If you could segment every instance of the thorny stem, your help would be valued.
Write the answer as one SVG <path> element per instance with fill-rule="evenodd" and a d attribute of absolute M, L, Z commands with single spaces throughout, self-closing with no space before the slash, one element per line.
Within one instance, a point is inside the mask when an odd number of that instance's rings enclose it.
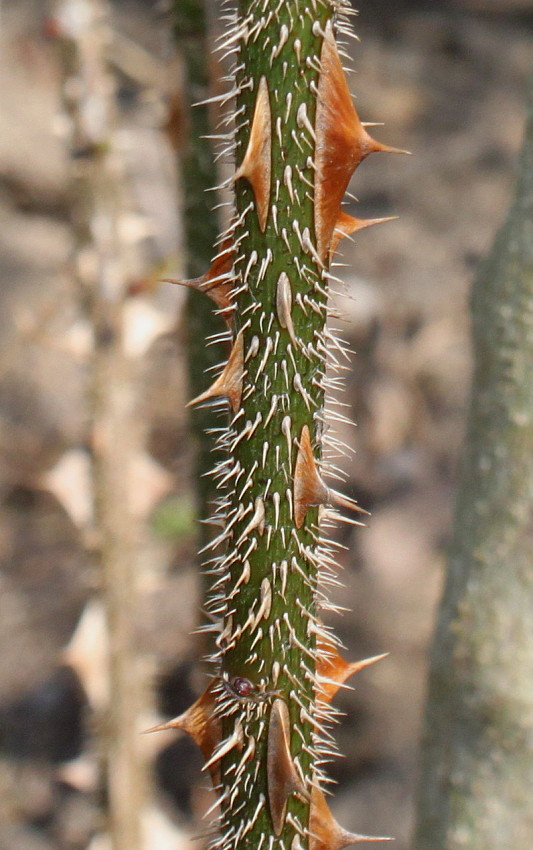
<path fill-rule="evenodd" d="M 322 333 L 326 311 L 326 284 L 315 258 L 303 247 L 301 233 L 313 230 L 313 134 L 298 124 L 297 116 L 305 109 L 310 127 L 314 124 L 321 38 L 312 34 L 313 22 L 322 30 L 333 12 L 330 5 L 318 4 L 316 17 L 297 18 L 295 4 L 286 4 L 277 16 L 271 12 L 269 25 L 260 27 L 259 2 L 242 2 L 240 12 L 242 33 L 256 28 L 256 34 L 241 40 L 236 60 L 236 162 L 240 166 L 249 141 L 259 81 L 266 78 L 271 112 L 271 175 L 266 229 L 260 232 L 252 184 L 244 179 L 237 182 L 236 203 L 237 226 L 234 231 L 236 286 L 242 290 L 237 299 L 236 332 L 242 332 L 246 363 L 241 405 L 227 436 L 233 474 L 228 497 L 227 520 L 238 518 L 231 530 L 224 570 L 230 572 L 224 594 L 236 586 L 248 562 L 250 578 L 237 595 L 224 603 L 224 631 L 229 631 L 220 651 L 224 674 L 248 678 L 261 691 L 277 691 L 290 711 L 291 753 L 309 795 L 318 758 L 314 738 L 317 607 L 317 507 L 308 511 L 304 526 L 297 530 L 294 523 L 293 469 L 303 426 L 307 424 L 313 445 L 319 446 L 322 427 L 325 362 Z M 266 749 L 268 720 L 272 697 L 258 702 L 249 702 L 223 721 L 224 738 L 233 733 L 236 715 L 243 724 L 244 747 L 254 739 L 255 751 L 241 767 L 243 752 L 235 748 L 223 759 L 222 783 L 229 800 L 224 802 L 223 831 L 226 847 L 265 845 L 272 828 L 267 789 Z M 288 847 L 298 834 L 304 843 L 309 817 L 309 798 L 290 796 L 282 840 Z M 292 317 L 297 345 L 280 323 L 276 308 L 277 285 L 282 273 L 288 277 L 294 303 L 300 294 L 302 307 L 295 302 Z M 256 508 L 265 513 L 261 525 L 246 533 Z M 228 710 L 236 705 L 232 696 L 227 701 Z M 300 62 L 294 45 L 300 41 Z"/>
<path fill-rule="evenodd" d="M 364 838 L 344 831 L 333 819 L 321 789 L 323 761 L 333 749 L 327 726 L 335 713 L 328 704 L 342 681 L 375 659 L 348 665 L 337 653 L 338 642 L 321 623 L 321 609 L 327 607 L 323 587 L 335 582 L 335 560 L 319 524 L 331 514 L 324 506 L 334 504 L 356 509 L 355 503 L 330 489 L 322 479 L 324 448 L 330 448 L 324 410 L 326 392 L 336 384 L 327 368 L 339 367 L 344 350 L 326 326 L 330 258 L 340 238 L 371 223 L 348 217 L 340 207 L 351 173 L 370 152 L 393 150 L 372 139 L 361 124 L 350 96 L 334 34 L 346 28 L 342 0 L 242 0 L 224 44 L 234 63 L 234 129 L 228 148 L 236 160 L 234 219 L 219 243 L 219 255 L 203 278 L 189 283 L 212 296 L 231 327 L 233 344 L 224 372 L 197 401 L 224 396 L 230 404 L 230 423 L 218 438 L 225 457 L 214 470 L 222 495 L 216 519 L 224 528 L 211 547 L 225 546 L 225 552 L 208 563 L 213 582 L 207 607 L 218 647 L 211 657 L 215 671 L 211 685 L 189 711 L 168 725 L 188 730 L 201 746 L 220 798 L 220 833 L 211 846 L 225 850 L 248 848 L 255 850 L 335 850 Z"/>

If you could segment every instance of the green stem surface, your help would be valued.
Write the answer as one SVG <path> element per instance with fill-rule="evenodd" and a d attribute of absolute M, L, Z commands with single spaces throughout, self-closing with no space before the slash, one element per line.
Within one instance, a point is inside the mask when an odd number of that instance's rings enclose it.
<path fill-rule="evenodd" d="M 294 469 L 303 426 L 307 424 L 317 460 L 321 454 L 326 359 L 324 330 L 327 308 L 327 282 L 313 254 L 303 247 L 299 235 L 307 228 L 314 241 L 313 171 L 314 139 L 296 118 L 303 103 L 311 126 L 315 120 L 321 35 L 334 10 L 331 3 L 315 2 L 311 15 L 298 2 L 268 3 L 248 0 L 240 4 L 235 105 L 237 167 L 242 163 L 249 141 L 257 94 L 263 75 L 267 82 L 271 113 L 271 167 L 270 200 L 265 231 L 260 229 L 253 186 L 246 178 L 236 180 L 236 224 L 233 231 L 237 296 L 234 332 L 243 336 L 245 361 L 242 401 L 223 442 L 230 453 L 227 516 L 228 550 L 220 572 L 230 572 L 222 593 L 212 599 L 212 608 L 222 612 L 223 630 L 218 657 L 228 681 L 244 676 L 255 687 L 254 696 L 245 700 L 230 692 L 223 700 L 223 740 L 242 728 L 242 742 L 222 759 L 222 848 L 289 848 L 294 840 L 307 846 L 311 787 L 317 780 L 316 715 L 315 688 L 318 564 L 320 557 L 317 507 L 308 509 L 301 529 L 294 522 Z M 290 712 L 290 751 L 308 794 L 290 795 L 282 835 L 275 837 L 268 803 L 267 738 L 273 692 L 285 702 Z M 292 316 L 297 344 L 281 325 L 276 308 L 277 283 L 282 272 L 288 276 L 292 292 Z M 265 518 L 259 527 L 247 530 L 259 504 L 264 505 Z M 269 595 L 263 615 L 256 616 Z M 242 580 L 248 563 L 249 579 Z"/>

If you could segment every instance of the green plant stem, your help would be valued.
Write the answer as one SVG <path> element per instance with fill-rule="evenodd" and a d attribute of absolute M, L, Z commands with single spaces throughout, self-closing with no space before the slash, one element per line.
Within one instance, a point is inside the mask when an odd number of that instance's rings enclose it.
<path fill-rule="evenodd" d="M 233 476 L 228 494 L 228 552 L 222 569 L 230 571 L 225 593 L 220 659 L 225 676 L 247 678 L 262 693 L 276 691 L 290 709 L 291 750 L 308 794 L 317 779 L 315 672 L 317 613 L 317 563 L 320 559 L 316 508 L 309 509 L 302 528 L 296 528 L 292 506 L 294 464 L 304 424 L 308 426 L 313 446 L 320 446 L 323 418 L 325 358 L 324 341 L 327 284 L 314 257 L 303 248 L 295 229 L 313 231 L 313 140 L 308 133 L 305 142 L 296 115 L 303 103 L 310 123 L 314 123 L 321 37 L 313 34 L 313 21 L 323 30 L 334 9 L 328 2 L 317 2 L 315 16 L 297 16 L 298 3 L 285 3 L 261 25 L 261 2 L 240 3 L 239 21 L 243 31 L 258 28 L 257 36 L 239 39 L 236 109 L 236 165 L 241 165 L 249 140 L 256 98 L 262 76 L 267 80 L 271 113 L 271 198 L 265 232 L 259 227 L 253 187 L 245 178 L 236 182 L 235 265 L 238 289 L 235 333 L 242 333 L 246 363 L 242 403 L 226 438 Z M 239 723 L 243 729 L 243 747 L 253 740 L 254 754 L 245 765 L 241 749 L 232 749 L 222 761 L 222 848 L 290 847 L 296 836 L 305 847 L 310 805 L 305 796 L 291 796 L 282 836 L 274 836 L 267 798 L 267 730 L 271 697 L 248 702 L 236 713 L 231 713 L 231 695 L 223 722 L 223 738 L 230 738 Z M 276 314 L 277 283 L 282 272 L 289 276 L 293 300 L 299 294 L 312 300 L 306 311 L 293 302 L 292 316 L 298 344 L 294 345 L 286 328 L 281 327 Z M 246 531 L 258 505 L 265 510 L 264 527 Z M 268 594 L 272 597 L 259 621 L 250 625 Z M 287 182 L 286 168 L 291 167 L 296 203 Z M 249 582 L 242 582 L 243 566 L 249 562 Z M 284 27 L 291 33 L 286 43 L 279 44 Z M 302 52 L 295 51 L 294 42 L 299 40 Z M 271 51 L 279 45 L 274 63 Z"/>

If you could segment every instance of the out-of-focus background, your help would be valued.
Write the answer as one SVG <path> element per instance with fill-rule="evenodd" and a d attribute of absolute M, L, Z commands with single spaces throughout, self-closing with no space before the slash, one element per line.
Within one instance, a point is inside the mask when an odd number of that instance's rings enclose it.
<path fill-rule="evenodd" d="M 105 146 L 112 149 L 110 174 L 119 194 L 116 216 L 84 219 L 79 193 L 87 190 L 83 162 L 92 152 L 76 146 L 69 106 L 80 95 L 67 72 L 64 29 L 76 25 L 76 2 L 73 20 L 58 19 L 56 6 L 35 0 L 3 0 L 0 9 L 0 812 L 0 850 L 101 850 L 108 847 L 99 767 L 103 739 L 100 717 L 107 699 L 104 666 L 107 644 L 99 595 L 101 577 L 94 558 L 91 455 L 95 442 L 94 364 L 83 280 L 98 275 L 120 294 L 134 440 L 124 430 L 119 440 L 133 452 L 134 479 L 130 491 L 137 534 L 131 566 L 137 577 L 137 600 L 131 610 L 141 694 L 140 729 L 183 711 L 203 686 L 199 657 L 206 647 L 189 635 L 198 622 L 200 583 L 194 563 L 196 540 L 185 366 L 184 290 L 157 282 L 184 269 L 179 153 L 188 129 L 182 108 L 182 67 L 173 42 L 169 3 L 112 0 L 104 28 L 105 76 L 89 113 L 97 126 L 103 102 L 109 110 Z M 412 157 L 375 157 L 361 165 L 351 187 L 360 203 L 350 202 L 359 217 L 399 215 L 398 221 L 359 234 L 355 244 L 342 243 L 344 294 L 336 300 L 345 318 L 341 332 L 355 351 L 344 396 L 357 427 L 340 434 L 357 452 L 345 465 L 347 489 L 373 514 L 366 529 L 341 532 L 345 586 L 335 600 L 351 610 L 334 622 L 351 659 L 388 651 L 391 657 L 358 676 L 355 690 L 342 692 L 337 704 L 346 713 L 336 735 L 343 755 L 330 769 L 338 783 L 333 809 L 343 825 L 358 832 L 396 835 L 398 850 L 409 848 L 428 645 L 445 564 L 470 374 L 468 294 L 475 269 L 507 211 L 524 123 L 526 82 L 532 55 L 533 4 L 527 0 L 451 0 L 439 2 L 361 1 L 355 27 L 362 41 L 349 46 L 356 72 L 351 79 L 362 120 L 386 122 L 373 132 L 379 139 L 414 152 Z M 150 850 L 187 847 L 209 798 L 194 745 L 176 732 L 142 738 L 141 756 L 148 769 L 142 815 Z M 108 248 L 108 264 L 96 269 L 90 239 Z M 213 4 L 209 11 L 215 30 L 219 11 Z"/>

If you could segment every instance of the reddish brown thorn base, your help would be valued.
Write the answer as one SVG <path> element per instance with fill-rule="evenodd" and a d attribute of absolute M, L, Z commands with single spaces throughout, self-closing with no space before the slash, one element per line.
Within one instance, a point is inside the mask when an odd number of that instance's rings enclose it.
<path fill-rule="evenodd" d="M 260 80 L 248 146 L 241 164 L 234 176 L 235 181 L 243 177 L 247 179 L 252 187 L 255 198 L 260 229 L 265 232 L 270 202 L 271 182 L 271 113 L 268 88 L 266 77 L 262 76 Z"/>
<path fill-rule="evenodd" d="M 187 406 L 191 406 L 216 397 L 226 397 L 233 412 L 236 413 L 240 406 L 244 373 L 244 362 L 243 339 L 242 333 L 239 333 L 234 343 L 227 363 L 222 373 L 206 391 L 194 399 L 188 402 Z"/>

